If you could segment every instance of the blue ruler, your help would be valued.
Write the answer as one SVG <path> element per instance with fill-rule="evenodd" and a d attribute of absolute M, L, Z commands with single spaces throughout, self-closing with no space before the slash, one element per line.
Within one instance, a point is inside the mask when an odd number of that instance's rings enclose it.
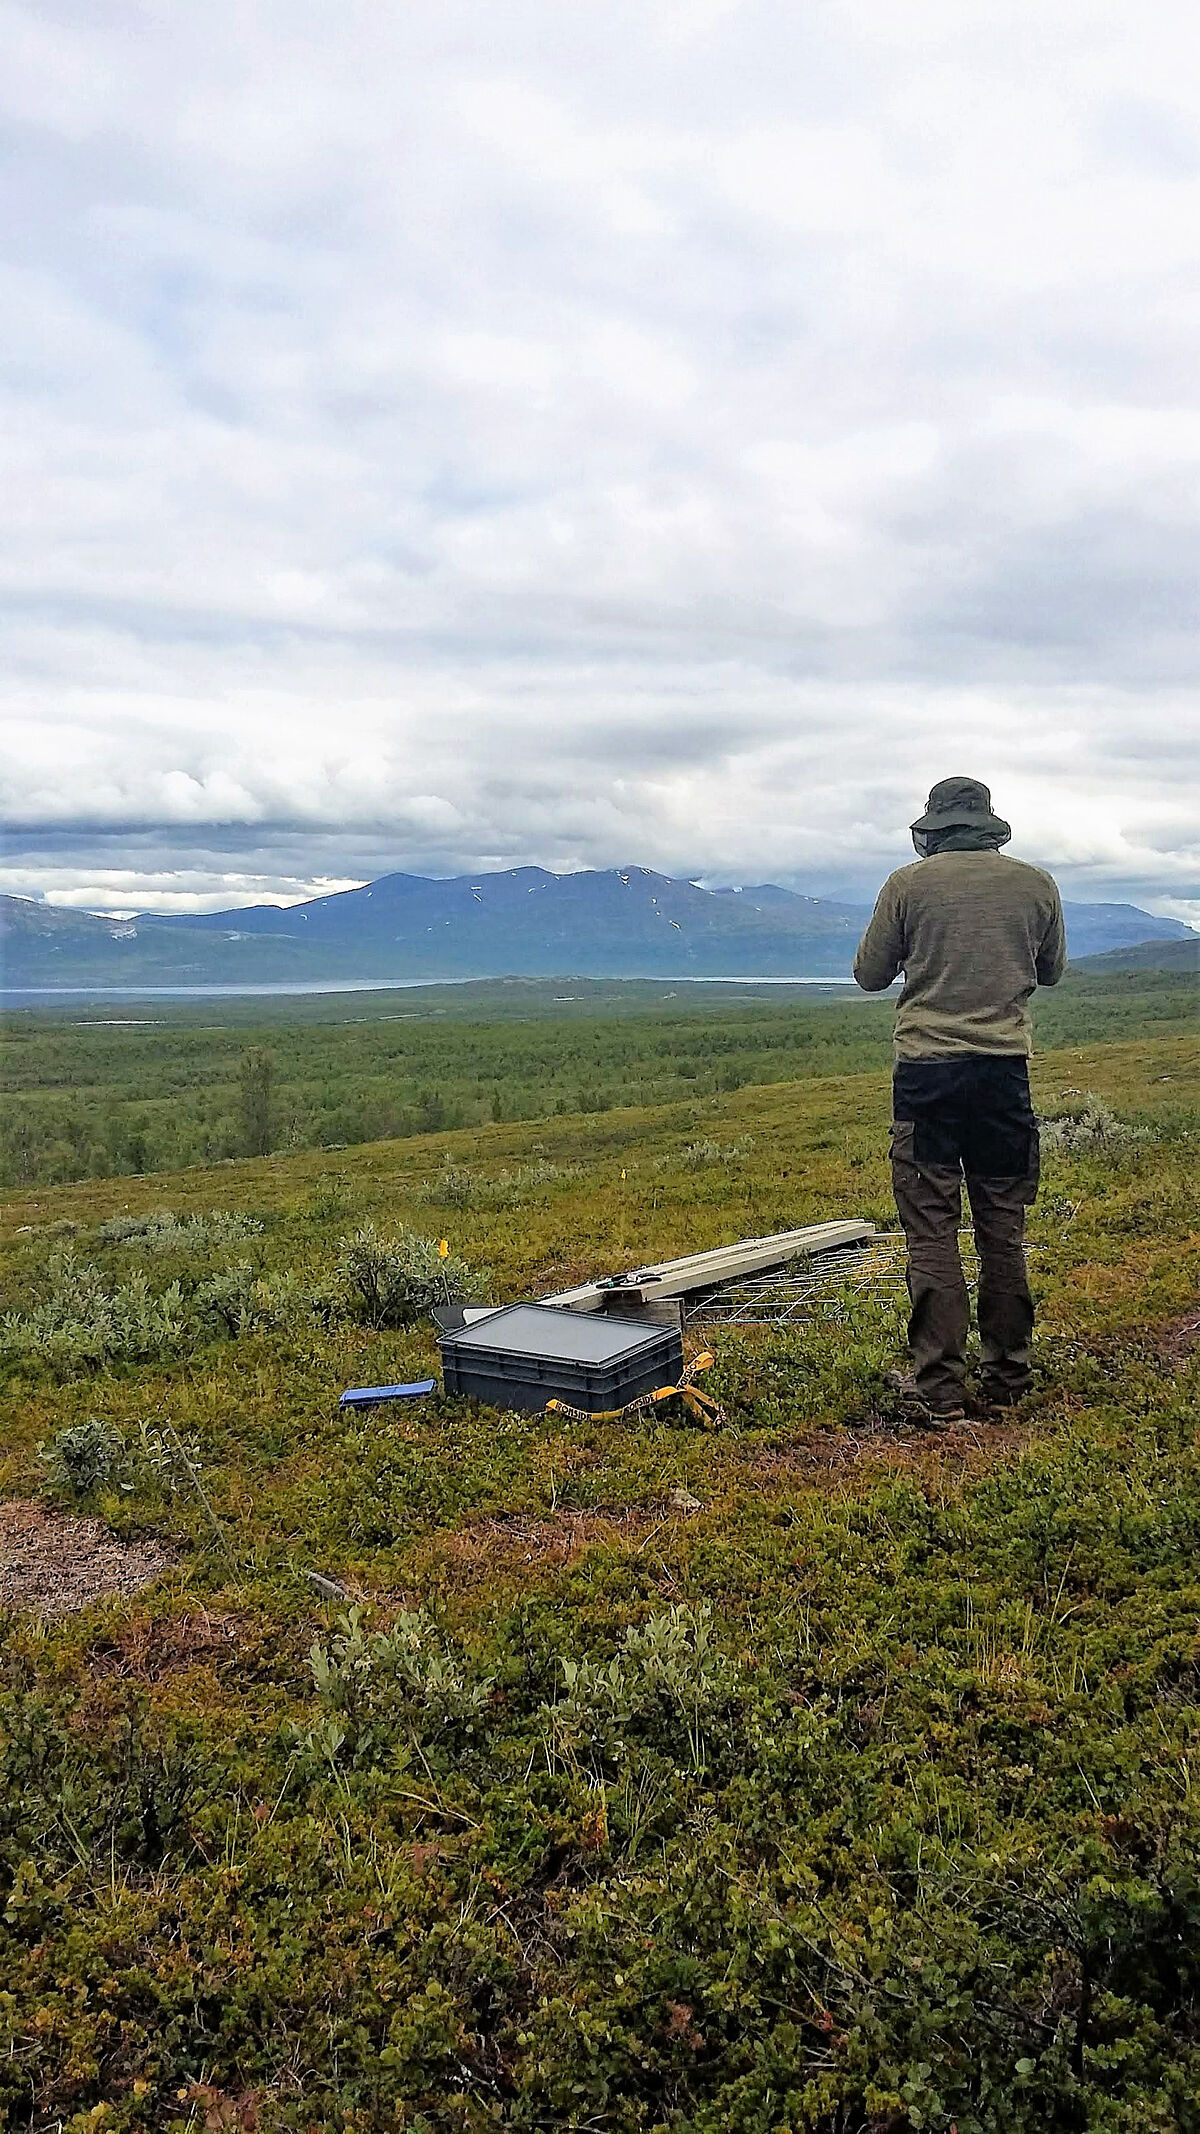
<path fill-rule="evenodd" d="M 410 1383 L 348 1389 L 341 1394 L 338 1404 L 339 1408 L 359 1408 L 399 1400 L 417 1399 L 427 1396 L 436 1390 L 437 1381 L 433 1378 Z"/>

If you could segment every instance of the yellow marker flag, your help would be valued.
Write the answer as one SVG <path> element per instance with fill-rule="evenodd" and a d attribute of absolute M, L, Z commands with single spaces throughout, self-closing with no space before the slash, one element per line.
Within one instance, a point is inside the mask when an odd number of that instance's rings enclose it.
<path fill-rule="evenodd" d="M 439 1240 L 438 1245 L 439 1256 L 445 1259 L 449 1254 L 449 1244 L 447 1239 L 444 1238 Z"/>
<path fill-rule="evenodd" d="M 620 1173 L 620 1178 L 623 1183 L 626 1179 L 626 1170 L 623 1166 Z"/>

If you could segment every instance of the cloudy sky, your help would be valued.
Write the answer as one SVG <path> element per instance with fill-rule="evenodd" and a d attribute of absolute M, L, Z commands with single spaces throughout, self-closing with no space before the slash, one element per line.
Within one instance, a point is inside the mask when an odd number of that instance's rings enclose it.
<path fill-rule="evenodd" d="M 865 892 L 910 849 L 904 832 L 933 778 L 962 770 L 988 779 L 1020 853 L 1055 867 L 1072 897 L 1127 898 L 1200 922 L 1197 649 L 1200 521 L 1200 11 L 1180 0 L 1131 9 L 1127 0 L 761 0 L 500 0 L 205 0 L 40 0 L 3 8 L 2 572 L 5 844 L 0 888 L 103 909 L 187 909 L 306 894 L 396 868 L 440 874 L 535 861 L 557 869 L 636 862 L 719 881 L 782 879 L 815 892 Z"/>

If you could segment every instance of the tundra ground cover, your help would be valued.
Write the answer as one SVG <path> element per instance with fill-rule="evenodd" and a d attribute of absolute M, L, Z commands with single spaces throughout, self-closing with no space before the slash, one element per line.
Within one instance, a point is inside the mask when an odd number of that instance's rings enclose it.
<path fill-rule="evenodd" d="M 444 1401 L 339 1418 L 343 1385 L 426 1375 L 435 1358 L 427 1326 L 382 1328 L 316 1308 L 361 1227 L 439 1235 L 504 1298 L 745 1233 L 856 1211 L 888 1225 L 885 1075 L 868 1071 L 585 1115 L 6 1196 L 0 1245 L 3 1308 L 30 1322 L 65 1246 L 106 1293 L 193 1300 L 230 1278 L 261 1308 L 223 1317 L 192 1303 L 175 1345 L 121 1361 L 66 1344 L 9 1348 L 0 1495 L 80 1508 L 171 1559 L 154 1586 L 55 1622 L 8 1616 L 0 1656 L 0 2099 L 13 2127 L 89 2129 L 671 2129 L 673 2134 L 947 2134 L 1200 2128 L 1200 1881 L 1197 1876 L 1197 1290 L 1195 1042 L 1171 1033 L 1044 1054 L 1034 1076 L 1040 1109 L 1083 1118 L 1093 1095 L 1138 1134 L 1060 1137 L 1033 1222 L 1044 1390 L 1016 1423 L 922 1438 L 890 1416 L 882 1374 L 897 1352 L 895 1303 L 848 1298 L 840 1325 L 717 1335 L 721 1431 L 666 1413 L 633 1427 L 557 1423 Z M 150 1253 L 133 1219 L 171 1209 Z M 353 1597 L 324 1601 L 304 1576 L 315 1569 Z M 73 1472 L 52 1449 L 88 1425 Z"/>

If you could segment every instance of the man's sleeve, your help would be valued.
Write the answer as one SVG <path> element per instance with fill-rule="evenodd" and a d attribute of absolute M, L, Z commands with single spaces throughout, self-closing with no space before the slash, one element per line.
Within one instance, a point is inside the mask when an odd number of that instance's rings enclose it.
<path fill-rule="evenodd" d="M 889 881 L 880 892 L 872 918 L 860 942 L 853 966 L 854 980 L 861 989 L 874 992 L 886 989 L 898 974 L 905 951 L 905 945 L 900 893 Z"/>
<path fill-rule="evenodd" d="M 1044 936 L 1038 949 L 1035 964 L 1036 981 L 1039 986 L 1050 987 L 1057 985 L 1066 970 L 1067 955 L 1064 919 L 1059 892 L 1054 888 L 1052 908 Z"/>

